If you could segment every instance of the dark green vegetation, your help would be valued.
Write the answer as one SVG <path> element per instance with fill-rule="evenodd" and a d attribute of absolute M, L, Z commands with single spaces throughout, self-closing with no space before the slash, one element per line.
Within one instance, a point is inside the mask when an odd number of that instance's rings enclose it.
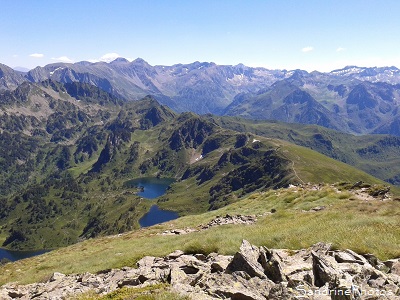
<path fill-rule="evenodd" d="M 351 167 L 310 150 L 281 140 L 261 137 L 252 133 L 235 131 L 220 125 L 214 120 L 191 113 L 177 114 L 161 105 L 150 96 L 138 101 L 124 103 L 114 96 L 92 85 L 80 83 L 59 83 L 49 79 L 39 84 L 24 82 L 14 91 L 5 91 L 0 94 L 0 116 L 2 152 L 0 158 L 0 240 L 3 246 L 15 249 L 53 248 L 74 243 L 80 240 L 104 235 L 120 233 L 138 228 L 138 219 L 154 204 L 135 195 L 135 190 L 125 186 L 126 181 L 139 177 L 171 177 L 177 180 L 158 202 L 160 207 L 177 211 L 182 215 L 199 213 L 219 208 L 239 200 L 252 192 L 278 188 L 304 182 L 336 182 L 342 180 L 353 182 L 360 180 L 376 184 L 380 181 Z"/>

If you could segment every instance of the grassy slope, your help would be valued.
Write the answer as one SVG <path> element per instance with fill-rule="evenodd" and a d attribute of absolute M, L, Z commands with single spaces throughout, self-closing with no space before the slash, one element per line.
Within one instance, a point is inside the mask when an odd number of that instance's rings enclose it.
<path fill-rule="evenodd" d="M 385 141 L 391 140 L 389 135 L 376 135 L 356 136 L 313 125 L 293 124 L 265 121 L 256 121 L 235 117 L 213 117 L 214 120 L 224 128 L 228 128 L 242 132 L 251 132 L 263 136 L 273 138 L 281 138 L 296 144 L 308 147 L 329 156 L 339 160 L 344 161 L 370 174 L 383 180 L 392 178 L 399 174 L 399 169 L 394 166 L 400 165 L 400 151 L 398 147 L 389 144 L 385 146 Z M 317 140 L 315 136 L 322 136 L 324 140 Z"/>
<path fill-rule="evenodd" d="M 320 241 L 331 242 L 338 248 L 350 248 L 361 253 L 373 253 L 382 259 L 399 257 L 400 231 L 400 201 L 361 200 L 348 191 L 339 192 L 327 184 L 318 190 L 296 188 L 275 190 L 260 193 L 256 192 L 240 201 L 218 210 L 196 215 L 184 217 L 170 222 L 116 236 L 92 239 L 36 257 L 6 265 L 0 268 L 0 284 L 11 281 L 30 282 L 44 280 L 54 271 L 66 273 L 94 272 L 110 268 L 118 268 L 126 265 L 131 266 L 144 255 L 161 256 L 180 248 L 187 252 L 207 253 L 216 251 L 226 254 L 236 253 L 242 239 L 247 239 L 252 243 L 273 248 L 303 248 Z M 233 214 L 252 214 L 261 215 L 274 209 L 276 213 L 259 216 L 256 225 L 226 225 L 199 232 L 182 235 L 164 236 L 155 234 L 171 228 L 195 227 L 208 222 L 218 215 Z M 324 205 L 327 209 L 317 212 L 304 212 L 314 207 Z"/>
<path fill-rule="evenodd" d="M 301 180 L 305 182 L 319 182 L 332 183 L 337 182 L 339 177 L 343 181 L 355 182 L 360 180 L 372 183 L 382 183 L 382 181 L 373 177 L 373 176 L 357 170 L 353 167 L 347 164 L 339 162 L 315 151 L 310 151 L 310 149 L 292 144 L 282 141 L 282 145 L 279 151 L 292 161 L 293 167 Z"/>

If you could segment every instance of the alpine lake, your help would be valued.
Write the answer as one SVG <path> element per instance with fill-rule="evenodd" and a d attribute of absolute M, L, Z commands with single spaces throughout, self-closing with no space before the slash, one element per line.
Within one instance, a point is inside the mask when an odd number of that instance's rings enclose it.
<path fill-rule="evenodd" d="M 139 196 L 146 199 L 151 200 L 161 196 L 165 194 L 168 188 L 175 180 L 171 178 L 166 178 L 147 177 L 143 178 L 139 178 L 130 180 L 124 183 L 125 186 L 131 188 L 138 188 L 141 190 L 136 194 Z M 150 209 L 139 221 L 139 225 L 142 227 L 146 227 L 176 219 L 180 216 L 176 212 L 165 210 L 161 210 L 157 205 L 153 205 Z"/>
<path fill-rule="evenodd" d="M 146 178 L 138 178 L 127 181 L 124 185 L 128 188 L 139 188 L 137 195 L 145 199 L 152 200 L 165 194 L 168 188 L 175 180 L 171 178 L 144 177 Z M 157 205 L 153 205 L 150 209 L 139 221 L 139 225 L 142 227 L 146 227 L 176 219 L 180 216 L 176 212 L 160 209 Z M 14 261 L 42 254 L 49 251 L 48 250 L 28 251 L 14 251 L 0 248 L 0 260 L 5 259 L 10 261 Z"/>

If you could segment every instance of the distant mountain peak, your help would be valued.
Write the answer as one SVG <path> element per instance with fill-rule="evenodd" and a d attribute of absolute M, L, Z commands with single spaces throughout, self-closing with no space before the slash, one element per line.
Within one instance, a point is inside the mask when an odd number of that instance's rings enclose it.
<path fill-rule="evenodd" d="M 117 58 L 111 62 L 110 62 L 111 64 L 116 63 L 129 63 L 129 62 L 126 58 L 120 57 Z"/>
<path fill-rule="evenodd" d="M 26 73 L 30 71 L 30 69 L 23 67 L 18 66 L 13 68 L 16 72 L 17 71 Z"/>
<path fill-rule="evenodd" d="M 363 67 L 360 67 L 352 65 L 349 65 L 341 69 L 337 69 L 330 72 L 331 74 L 338 75 L 347 75 L 356 74 L 361 72 L 367 68 Z"/>
<path fill-rule="evenodd" d="M 310 74 L 306 71 L 298 69 L 294 70 L 293 70 L 290 77 L 288 78 L 291 79 L 299 79 L 303 78 L 308 75 Z"/>
<path fill-rule="evenodd" d="M 148 64 L 147 61 L 143 60 L 145 59 L 140 58 L 136 58 L 136 59 L 132 61 L 132 64 Z"/>
<path fill-rule="evenodd" d="M 77 65 L 84 66 L 88 66 L 93 64 L 93 62 L 85 61 L 82 61 L 74 63 Z"/>
<path fill-rule="evenodd" d="M 11 68 L 6 65 L 0 63 L 0 90 L 6 89 L 13 89 L 17 88 L 17 86 L 26 80 L 19 71 L 17 71 Z"/>

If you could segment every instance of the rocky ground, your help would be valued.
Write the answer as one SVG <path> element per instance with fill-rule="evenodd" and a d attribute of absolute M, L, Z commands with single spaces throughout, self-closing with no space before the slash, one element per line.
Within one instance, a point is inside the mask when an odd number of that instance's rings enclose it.
<path fill-rule="evenodd" d="M 10 283 L 0 287 L 0 299 L 65 299 L 70 296 L 91 290 L 99 294 L 105 294 L 123 287 L 140 287 L 160 283 L 168 283 L 173 291 L 189 296 L 193 299 L 230 299 L 234 300 L 289 299 L 331 299 L 336 300 L 367 299 L 400 299 L 400 259 L 390 260 L 382 262 L 372 255 L 360 255 L 350 250 L 333 250 L 330 244 L 318 243 L 307 249 L 298 250 L 270 249 L 255 246 L 244 240 L 239 251 L 233 257 L 212 253 L 206 256 L 202 254 L 189 255 L 177 250 L 163 258 L 146 256 L 137 262 L 137 268 L 128 267 L 103 271 L 96 274 L 89 273 L 68 275 L 55 272 L 47 282 L 24 285 Z"/>
<path fill-rule="evenodd" d="M 202 224 L 194 228 L 189 228 L 191 227 L 181 229 L 177 229 L 167 230 L 159 234 L 162 235 L 176 235 L 187 234 L 187 233 L 203 231 L 215 226 L 218 226 L 232 224 L 238 225 L 236 224 L 249 225 L 254 223 L 257 221 L 257 217 L 253 215 L 248 216 L 246 215 L 230 215 L 228 214 L 224 216 L 218 216 L 206 224 Z M 265 216 L 271 212 L 268 212 L 260 216 Z"/>

